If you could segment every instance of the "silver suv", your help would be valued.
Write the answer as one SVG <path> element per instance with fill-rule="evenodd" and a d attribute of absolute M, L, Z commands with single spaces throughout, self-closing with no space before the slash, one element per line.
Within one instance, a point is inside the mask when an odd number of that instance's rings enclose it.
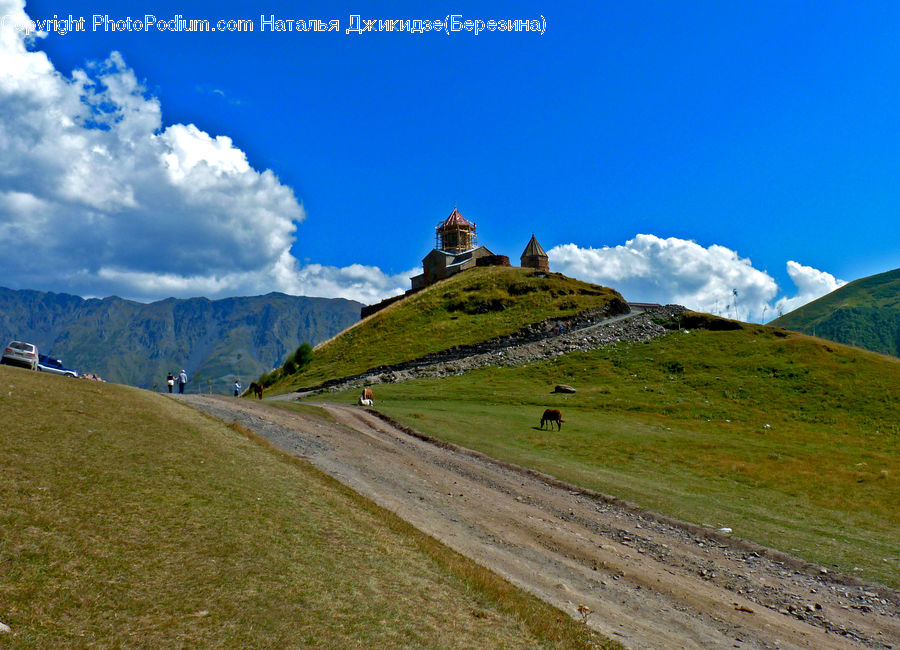
<path fill-rule="evenodd" d="M 17 341 L 11 341 L 6 347 L 0 359 L 0 363 L 5 364 L 29 368 L 32 370 L 37 370 L 39 361 L 39 355 L 37 347 L 33 344 Z"/>

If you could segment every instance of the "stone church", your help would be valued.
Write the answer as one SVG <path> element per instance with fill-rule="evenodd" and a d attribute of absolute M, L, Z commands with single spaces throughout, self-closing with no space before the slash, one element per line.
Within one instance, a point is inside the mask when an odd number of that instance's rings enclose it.
<path fill-rule="evenodd" d="M 510 266 L 509 257 L 495 254 L 485 246 L 478 245 L 477 238 L 476 224 L 466 219 L 455 206 L 450 215 L 435 227 L 435 248 L 422 260 L 423 273 L 411 278 L 412 290 L 415 291 L 462 271 L 478 266 Z M 549 271 L 548 257 L 533 234 L 520 258 L 521 266 Z"/>
<path fill-rule="evenodd" d="M 440 280 L 445 279 L 459 272 L 478 266 L 511 266 L 508 256 L 494 254 L 491 250 L 477 242 L 476 224 L 466 219 L 455 206 L 450 215 L 435 227 L 435 248 L 422 259 L 423 272 L 411 278 L 411 288 L 404 294 L 385 299 L 376 304 L 363 307 L 361 311 L 362 318 L 377 312 L 387 306 Z M 546 253 L 533 234 L 520 258 L 521 266 L 549 272 L 549 261 Z"/>

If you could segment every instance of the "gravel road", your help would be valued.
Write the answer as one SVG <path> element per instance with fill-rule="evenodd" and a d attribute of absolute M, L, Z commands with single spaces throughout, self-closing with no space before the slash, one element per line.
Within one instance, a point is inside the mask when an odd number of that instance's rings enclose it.
<path fill-rule="evenodd" d="M 480 454 L 429 440 L 384 419 L 374 412 L 351 405 L 321 404 L 333 417 L 333 422 L 279 409 L 263 402 L 214 396 L 186 395 L 176 397 L 224 422 L 235 422 L 261 436 L 286 453 L 300 457 L 449 546 L 580 620 L 579 607 L 589 608 L 588 625 L 631 648 L 900 648 L 900 592 L 829 572 L 773 550 L 651 513 L 613 498 L 587 492 L 533 472 L 491 460 Z"/>

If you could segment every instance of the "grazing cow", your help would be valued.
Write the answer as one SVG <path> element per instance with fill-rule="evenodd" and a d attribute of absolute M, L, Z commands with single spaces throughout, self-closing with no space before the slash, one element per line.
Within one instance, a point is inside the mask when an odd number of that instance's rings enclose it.
<path fill-rule="evenodd" d="M 540 428 L 544 430 L 545 423 L 549 423 L 549 427 L 552 431 L 553 422 L 556 422 L 559 430 L 561 431 L 561 424 L 563 421 L 560 410 L 554 409 L 546 409 L 543 414 L 541 419 Z"/>
<path fill-rule="evenodd" d="M 259 384 L 253 381 L 248 388 L 248 395 L 256 395 L 257 399 L 262 399 L 263 391 L 263 387 Z"/>
<path fill-rule="evenodd" d="M 374 406 L 374 396 L 372 388 L 364 388 L 362 391 L 361 399 L 366 400 L 371 400 Z"/>
<path fill-rule="evenodd" d="M 371 407 L 375 405 L 374 404 L 373 400 L 361 397 L 359 397 L 358 400 L 358 405 L 363 406 Z"/>

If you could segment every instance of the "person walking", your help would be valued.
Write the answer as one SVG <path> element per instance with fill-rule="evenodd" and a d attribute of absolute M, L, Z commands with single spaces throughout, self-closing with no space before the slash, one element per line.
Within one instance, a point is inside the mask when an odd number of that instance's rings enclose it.
<path fill-rule="evenodd" d="M 168 391 L 170 394 L 173 393 L 174 383 L 175 383 L 175 379 L 170 370 L 168 373 L 166 382 L 168 387 Z"/>
<path fill-rule="evenodd" d="M 234 385 L 233 389 L 234 397 L 238 397 L 240 395 L 242 387 L 241 386 L 239 379 L 236 379 Z"/>
<path fill-rule="evenodd" d="M 184 394 L 184 388 L 188 380 L 186 373 L 183 368 L 180 373 L 178 378 L 179 390 L 179 394 Z"/>

